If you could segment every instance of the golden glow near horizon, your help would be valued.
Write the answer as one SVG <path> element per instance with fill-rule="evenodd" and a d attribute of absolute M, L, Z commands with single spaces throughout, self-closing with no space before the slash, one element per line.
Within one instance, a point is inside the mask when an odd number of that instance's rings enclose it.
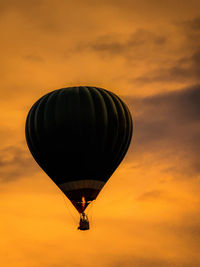
<path fill-rule="evenodd" d="M 0 232 L 0 250 L 1 266 L 10 267 L 61 267 L 65 266 L 108 267 L 122 266 L 147 267 L 187 267 L 200 266 L 200 239 L 199 235 L 200 227 L 200 172 L 199 155 L 200 111 L 199 107 L 200 91 L 199 83 L 200 27 L 200 4 L 198 0 L 185 1 L 130 0 L 102 1 L 93 0 L 77 1 L 32 0 L 0 1 L 1 55 L 0 126 L 0 209 L 1 213 Z M 125 159 L 104 187 L 94 203 L 90 204 L 86 211 L 89 217 L 91 229 L 87 231 L 77 231 L 79 215 L 69 200 L 66 207 L 62 193 L 43 171 L 39 167 L 32 157 L 26 145 L 24 130 L 27 113 L 36 100 L 53 89 L 77 85 L 89 85 L 105 88 L 119 95 L 129 105 L 134 121 L 134 136 Z"/>

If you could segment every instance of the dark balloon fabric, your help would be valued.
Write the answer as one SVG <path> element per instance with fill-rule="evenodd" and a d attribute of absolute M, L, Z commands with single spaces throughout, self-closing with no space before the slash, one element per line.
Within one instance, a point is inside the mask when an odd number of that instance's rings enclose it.
<path fill-rule="evenodd" d="M 26 137 L 29 148 L 34 158 L 41 167 L 48 175 L 61 189 L 68 197 L 81 213 L 84 209 L 79 207 L 83 196 L 89 202 L 96 198 L 100 190 L 118 166 L 124 157 L 126 153 L 130 143 L 132 135 L 132 119 L 129 110 L 123 101 L 113 93 L 101 88 L 79 86 L 81 87 L 72 87 L 56 90 L 42 97 L 34 104 L 29 112 L 26 123 Z"/>

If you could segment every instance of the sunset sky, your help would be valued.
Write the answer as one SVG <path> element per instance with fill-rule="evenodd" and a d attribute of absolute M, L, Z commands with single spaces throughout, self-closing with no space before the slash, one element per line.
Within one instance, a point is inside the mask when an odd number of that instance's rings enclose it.
<path fill-rule="evenodd" d="M 1 32 L 0 67 L 1 86 L 0 93 L 0 210 L 0 266 L 5 267 L 153 267 L 200 267 L 200 101 L 200 0 L 73 0 L 0 0 L 0 28 Z M 78 85 L 88 85 L 105 88 L 119 95 L 128 105 L 132 113 L 134 124 L 134 136 L 126 157 L 101 192 L 94 204 L 87 208 L 92 230 L 83 232 L 77 230 L 79 215 L 62 193 L 36 163 L 28 150 L 25 139 L 25 119 L 30 108 L 37 99 L 52 90 L 64 87 Z"/>

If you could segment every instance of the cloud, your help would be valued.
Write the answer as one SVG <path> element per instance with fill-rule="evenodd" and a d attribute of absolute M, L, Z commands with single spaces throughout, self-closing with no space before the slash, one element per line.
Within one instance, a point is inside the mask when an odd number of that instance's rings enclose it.
<path fill-rule="evenodd" d="M 191 55 L 187 55 L 180 58 L 175 58 L 175 62 L 172 62 L 171 66 L 163 67 L 163 63 L 162 65 L 158 65 L 155 69 L 150 72 L 148 72 L 141 76 L 135 78 L 131 80 L 132 82 L 142 84 L 157 83 L 161 83 L 165 82 L 170 83 L 179 82 L 183 83 L 184 82 L 194 83 L 195 82 L 199 82 L 200 68 L 200 49 L 194 49 L 193 46 L 190 50 Z M 200 46 L 200 41 L 199 44 Z M 166 64 L 167 66 L 167 61 Z"/>
<path fill-rule="evenodd" d="M 197 70 L 199 70 L 199 66 L 196 65 L 196 57 L 195 59 L 196 55 L 198 60 L 198 53 L 195 53 L 191 58 L 191 62 L 189 66 L 180 65 L 176 64 L 174 66 L 166 68 L 162 68 L 162 67 L 144 75 L 136 78 L 131 81 L 138 83 L 145 84 L 146 84 L 158 82 L 169 82 L 167 83 L 176 82 L 184 82 L 196 80 L 198 78 L 197 74 Z"/>
<path fill-rule="evenodd" d="M 149 45 L 160 46 L 164 45 L 166 43 L 167 39 L 165 36 L 142 29 L 138 29 L 137 31 L 129 35 L 128 38 L 124 36 L 112 34 L 108 35 L 100 36 L 98 39 L 87 44 L 81 44 L 78 46 L 78 50 L 81 51 L 85 51 L 92 50 L 98 53 L 104 53 L 105 55 L 116 56 L 124 56 L 126 57 L 132 55 L 134 58 L 135 49 L 140 49 L 145 46 Z M 125 38 L 125 41 L 121 41 L 124 40 Z"/>
<path fill-rule="evenodd" d="M 200 135 L 200 104 L 200 85 L 195 86 L 176 91 L 160 94 L 149 97 L 141 98 L 127 97 L 126 101 L 131 110 L 134 115 L 134 146 L 131 155 L 137 159 L 137 157 L 141 158 L 144 155 L 154 155 L 154 160 L 156 163 L 156 154 L 158 153 L 159 160 L 167 161 L 167 159 L 171 160 L 171 168 L 188 175 L 194 175 L 200 172 L 199 156 L 200 144 L 199 133 Z"/>
<path fill-rule="evenodd" d="M 0 150 L 0 181 L 3 182 L 7 182 L 15 180 L 23 177 L 27 175 L 31 175 L 39 170 L 37 164 L 34 164 L 34 160 L 32 159 L 30 154 L 27 148 L 27 150 L 21 147 L 17 146 L 9 146 Z"/>
<path fill-rule="evenodd" d="M 36 53 L 31 53 L 26 55 L 23 57 L 23 58 L 28 61 L 37 62 L 43 62 L 44 60 L 45 59 Z"/>
<path fill-rule="evenodd" d="M 146 192 L 137 199 L 140 201 L 149 201 L 159 199 L 163 197 L 163 191 L 159 190 L 154 190 Z"/>
<path fill-rule="evenodd" d="M 187 36 L 188 37 L 195 36 L 200 38 L 200 18 L 199 16 L 194 18 L 193 18 L 189 20 L 181 21 L 183 22 L 178 23 L 178 25 L 182 30 L 182 31 L 186 32 Z M 192 39 L 190 41 L 194 42 L 196 41 Z"/>
<path fill-rule="evenodd" d="M 133 78 L 134 79 L 130 79 L 131 82 L 138 83 L 142 85 L 153 83 L 188 83 L 190 84 L 199 82 L 200 72 L 200 17 L 197 17 L 191 20 L 183 21 L 174 24 L 175 30 L 182 41 L 174 46 L 174 51 L 179 47 L 179 51 L 175 54 L 166 50 L 169 58 L 165 58 L 165 60 L 160 62 L 157 59 L 157 65 L 149 71 L 147 71 L 143 74 Z M 172 34 L 169 38 L 168 43 L 172 43 L 176 40 L 173 40 L 174 36 Z"/>
<path fill-rule="evenodd" d="M 194 129 L 195 132 L 198 129 L 195 129 L 193 123 L 198 123 L 200 119 L 200 107 L 199 103 L 200 97 L 200 86 L 198 85 L 192 87 L 183 89 L 181 90 L 164 93 L 142 98 L 126 97 L 126 100 L 131 109 L 135 114 L 135 125 L 139 133 L 138 139 L 137 139 L 140 143 L 156 141 L 159 139 L 165 139 L 169 137 L 175 137 L 178 131 L 179 138 L 182 136 L 184 139 L 186 131 L 182 133 L 184 134 L 180 136 L 179 127 L 180 125 L 181 130 L 190 131 Z M 188 129 L 189 124 L 190 125 L 193 125 L 190 129 Z"/>

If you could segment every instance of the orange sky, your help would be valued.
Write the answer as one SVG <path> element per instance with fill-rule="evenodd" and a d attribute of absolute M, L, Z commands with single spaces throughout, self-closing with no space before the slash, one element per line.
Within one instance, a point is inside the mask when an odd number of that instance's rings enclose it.
<path fill-rule="evenodd" d="M 0 209 L 1 213 L 0 232 L 0 252 L 1 266 L 12 267 L 75 267 L 79 266 L 140 267 L 187 267 L 200 266 L 200 198 L 199 194 L 200 186 L 199 140 L 200 128 L 200 87 L 199 83 L 200 69 L 200 2 L 196 0 L 142 0 L 138 1 L 130 0 L 86 0 L 82 1 L 58 0 L 0 0 L 1 57 L 0 74 L 1 79 L 0 102 L 0 194 Z M 88 211 L 91 222 L 91 231 L 81 232 L 76 230 L 79 218 L 78 214 L 68 200 L 64 201 L 62 193 L 32 159 L 25 142 L 24 129 L 26 116 L 32 104 L 41 96 L 54 89 L 74 85 L 92 85 L 106 88 L 118 94 L 128 104 L 134 119 L 134 139 L 125 159 L 104 188 L 96 201 Z"/>

